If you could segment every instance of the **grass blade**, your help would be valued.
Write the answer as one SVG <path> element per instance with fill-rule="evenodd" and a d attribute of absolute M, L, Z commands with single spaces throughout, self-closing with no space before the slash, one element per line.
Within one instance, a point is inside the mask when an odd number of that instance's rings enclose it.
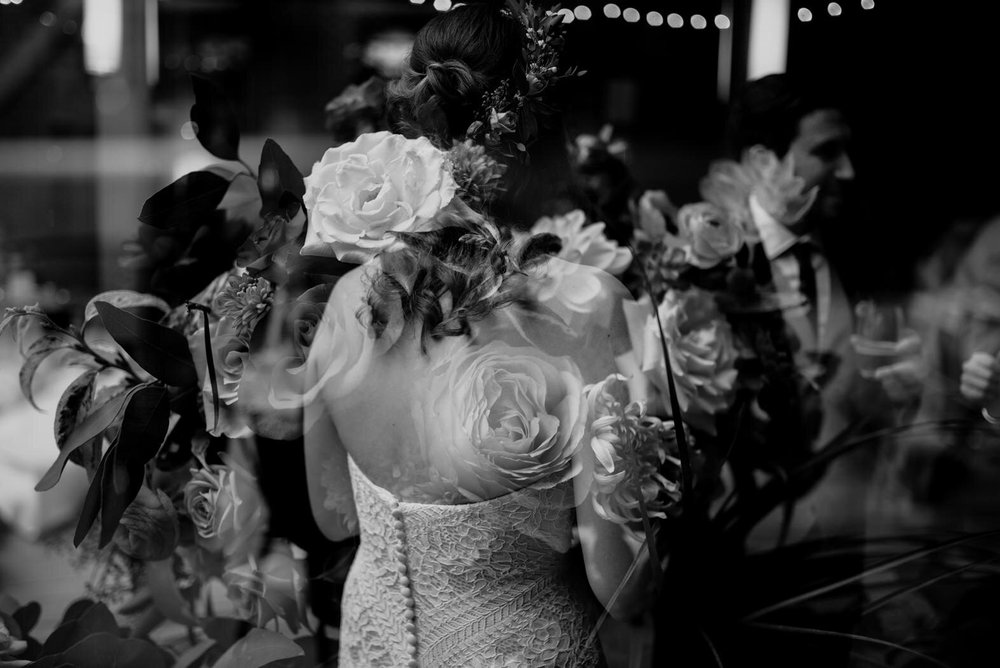
<path fill-rule="evenodd" d="M 950 668 L 948 665 L 921 652 L 893 642 L 867 636 L 856 634 L 818 629 L 754 622 L 751 626 L 765 630 L 788 633 L 855 640 L 885 647 L 909 654 L 944 668 Z"/>

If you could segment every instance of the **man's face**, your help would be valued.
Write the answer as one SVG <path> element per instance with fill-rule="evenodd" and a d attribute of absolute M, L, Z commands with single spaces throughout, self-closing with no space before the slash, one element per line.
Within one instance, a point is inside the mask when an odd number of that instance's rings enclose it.
<path fill-rule="evenodd" d="M 835 110 L 821 109 L 804 116 L 800 121 L 798 134 L 789 147 L 789 154 L 794 158 L 795 174 L 805 180 L 805 191 L 819 185 L 819 192 L 813 211 L 824 218 L 835 218 L 842 213 L 846 183 L 854 179 L 854 170 L 849 154 L 850 131 L 841 113 Z"/>

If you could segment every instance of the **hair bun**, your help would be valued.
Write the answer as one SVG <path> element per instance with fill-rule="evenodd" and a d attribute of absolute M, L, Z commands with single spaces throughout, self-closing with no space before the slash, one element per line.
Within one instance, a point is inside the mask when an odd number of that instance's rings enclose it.
<path fill-rule="evenodd" d="M 480 80 L 484 78 L 475 74 L 464 61 L 457 59 L 450 59 L 440 62 L 432 62 L 427 65 L 424 77 L 434 93 L 444 98 L 453 100 L 476 99 L 480 96 L 481 84 Z"/>

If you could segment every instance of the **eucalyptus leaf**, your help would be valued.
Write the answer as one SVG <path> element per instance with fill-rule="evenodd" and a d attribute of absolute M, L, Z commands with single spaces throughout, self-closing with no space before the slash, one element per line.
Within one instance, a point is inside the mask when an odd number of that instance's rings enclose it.
<path fill-rule="evenodd" d="M 203 147 L 215 156 L 224 160 L 239 160 L 240 131 L 236 116 L 225 94 L 219 86 L 206 77 L 193 74 L 191 76 L 195 99 L 195 104 L 191 107 L 190 118 L 195 127 L 196 136 Z"/>
<path fill-rule="evenodd" d="M 41 410 L 34 400 L 32 388 L 34 377 L 41 363 L 52 354 L 61 350 L 76 349 L 76 342 L 56 333 L 43 335 L 33 342 L 26 352 L 26 356 L 19 373 L 19 379 L 22 392 L 31 405 L 37 410 Z"/>
<path fill-rule="evenodd" d="M 114 339 L 140 366 L 154 377 L 169 385 L 178 386 L 192 386 L 197 384 L 197 375 L 186 339 L 181 333 L 154 322 L 131 314 L 105 302 L 97 302 L 95 306 L 107 331 Z"/>
<path fill-rule="evenodd" d="M 71 433 L 62 447 L 59 456 L 40 481 L 35 485 L 35 490 L 41 492 L 52 488 L 59 480 L 70 455 L 77 449 L 88 443 L 94 438 L 104 433 L 118 418 L 127 400 L 143 386 L 137 386 L 111 399 L 97 410 L 86 417 Z"/>
<path fill-rule="evenodd" d="M 99 373 L 99 369 L 90 369 L 79 376 L 68 386 L 61 396 L 56 408 L 54 424 L 54 432 L 56 444 L 61 450 L 71 432 L 86 416 L 90 410 L 93 402 L 94 385 Z M 99 449 L 100 439 L 99 435 L 92 439 L 87 447 L 76 450 L 70 455 L 70 461 L 87 469 L 87 464 L 94 459 L 94 452 L 96 448 L 98 461 L 100 453 Z"/>
<path fill-rule="evenodd" d="M 159 229 L 173 228 L 181 224 L 198 226 L 199 221 L 209 221 L 224 197 L 229 187 L 230 181 L 223 177 L 208 171 L 194 171 L 183 176 L 154 194 L 144 204 L 138 219 L 142 222 Z"/>

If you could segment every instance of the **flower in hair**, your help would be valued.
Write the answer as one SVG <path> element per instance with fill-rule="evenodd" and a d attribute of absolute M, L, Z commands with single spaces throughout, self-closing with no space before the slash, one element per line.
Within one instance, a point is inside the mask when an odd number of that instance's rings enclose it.
<path fill-rule="evenodd" d="M 309 217 L 307 233 L 301 253 L 305 255 L 335 256 L 340 261 L 362 263 L 396 241 L 394 233 L 417 231 L 453 200 L 457 187 L 449 169 L 446 155 L 424 137 L 410 139 L 387 131 L 362 135 L 355 141 L 328 150 L 306 178 L 304 201 Z"/>
<path fill-rule="evenodd" d="M 585 74 L 572 69 L 562 70 L 559 65 L 560 53 L 564 43 L 565 22 L 558 6 L 543 10 L 521 0 L 508 0 L 504 14 L 520 24 L 523 36 L 521 64 L 517 67 L 510 78 L 502 80 L 495 88 L 485 94 L 477 118 L 467 129 L 467 136 L 507 156 L 525 156 L 528 147 L 536 137 L 539 123 L 537 117 L 552 110 L 542 102 L 542 96 L 549 86 L 564 78 Z"/>
<path fill-rule="evenodd" d="M 452 173 L 457 185 L 458 194 L 461 199 L 475 209 L 480 209 L 497 195 L 504 187 L 502 181 L 507 166 L 492 158 L 486 151 L 484 147 L 467 140 L 455 144 L 448 152 Z"/>

